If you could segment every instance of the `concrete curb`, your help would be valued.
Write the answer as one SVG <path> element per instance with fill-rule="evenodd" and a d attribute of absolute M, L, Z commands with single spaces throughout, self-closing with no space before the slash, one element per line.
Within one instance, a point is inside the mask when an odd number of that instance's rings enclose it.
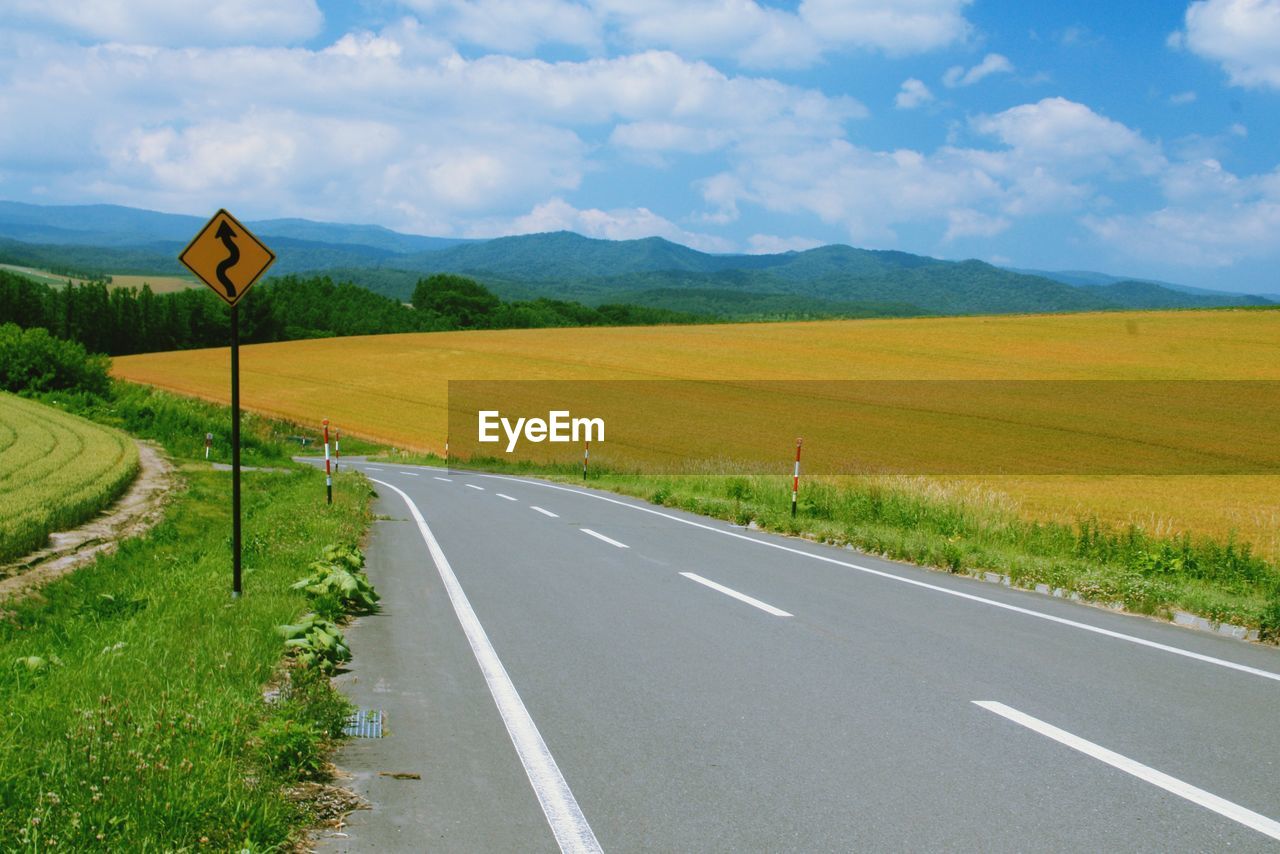
<path fill-rule="evenodd" d="M 1220 635 L 1240 640 L 1257 642 L 1259 638 L 1259 630 L 1233 624 L 1216 622 L 1185 611 L 1174 609 L 1171 622 L 1176 625 Z M 1048 584 L 1038 583 L 1031 588 L 1021 587 L 1014 585 L 1010 576 L 994 572 L 984 572 L 979 575 L 968 576 L 982 581 L 1065 599 L 1081 602 L 1115 611 L 1128 613 L 1121 603 L 1087 599 L 1076 592 L 1060 588 L 1051 588 Z"/>

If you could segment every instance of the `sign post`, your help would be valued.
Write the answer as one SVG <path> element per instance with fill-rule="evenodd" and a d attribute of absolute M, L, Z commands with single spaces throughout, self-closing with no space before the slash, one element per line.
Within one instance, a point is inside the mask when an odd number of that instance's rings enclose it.
<path fill-rule="evenodd" d="M 197 234 L 179 256 L 179 260 L 229 306 L 232 429 L 231 434 L 232 468 L 232 538 L 233 568 L 232 597 L 239 598 L 242 589 L 240 425 L 239 384 L 239 338 L 238 303 L 277 257 L 225 209 L 220 209 Z"/>

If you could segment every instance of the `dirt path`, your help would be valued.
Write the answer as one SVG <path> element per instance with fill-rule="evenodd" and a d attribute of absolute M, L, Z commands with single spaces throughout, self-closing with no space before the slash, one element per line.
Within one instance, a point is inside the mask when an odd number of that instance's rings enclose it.
<path fill-rule="evenodd" d="M 34 595 L 44 585 L 81 567 L 101 554 L 113 551 L 119 540 L 144 533 L 160 521 L 163 515 L 164 500 L 175 483 L 174 466 L 155 445 L 135 440 L 139 451 L 140 472 L 124 495 L 94 519 L 73 530 L 51 534 L 49 547 L 29 555 L 16 562 L 0 566 L 0 603 L 21 599 Z"/>

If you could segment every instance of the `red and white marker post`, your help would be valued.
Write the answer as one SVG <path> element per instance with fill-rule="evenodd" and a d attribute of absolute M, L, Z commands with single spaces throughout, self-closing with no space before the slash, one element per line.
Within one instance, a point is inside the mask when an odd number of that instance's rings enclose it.
<path fill-rule="evenodd" d="M 327 503 L 332 505 L 332 476 L 330 468 L 329 424 L 329 419 L 323 419 L 323 429 L 325 460 Z"/>
<path fill-rule="evenodd" d="M 798 482 L 800 471 L 800 465 L 802 442 L 802 438 L 797 438 L 796 443 L 796 451 L 793 478 L 793 488 L 791 506 L 791 515 L 794 519 L 797 514 L 798 492 Z"/>
<path fill-rule="evenodd" d="M 449 436 L 447 433 L 444 449 L 444 456 L 446 464 L 446 468 L 450 468 L 450 447 Z"/>
<path fill-rule="evenodd" d="M 337 472 L 340 467 L 340 441 L 341 433 L 340 429 L 336 429 L 334 447 L 335 452 L 334 471 Z"/>
<path fill-rule="evenodd" d="M 205 437 L 205 452 L 204 456 L 206 460 L 210 458 L 210 452 L 213 435 L 211 432 L 206 432 Z"/>
<path fill-rule="evenodd" d="M 583 465 L 583 480 L 587 479 L 589 456 L 590 439 L 586 440 L 585 439 Z"/>

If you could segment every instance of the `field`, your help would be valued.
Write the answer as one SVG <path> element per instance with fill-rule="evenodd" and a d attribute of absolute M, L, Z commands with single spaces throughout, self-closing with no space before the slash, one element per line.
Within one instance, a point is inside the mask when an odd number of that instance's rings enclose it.
<path fill-rule="evenodd" d="M 150 285 L 152 291 L 156 293 L 170 293 L 196 287 L 200 284 L 192 277 L 166 275 L 113 275 L 110 285 L 111 288 L 135 288 L 140 290 L 144 284 Z"/>
<path fill-rule="evenodd" d="M 242 396 L 247 408 L 309 424 L 326 417 L 349 432 L 415 450 L 440 451 L 448 430 L 447 381 L 452 379 L 627 380 L 1280 380 L 1280 313 L 1263 311 L 1185 311 L 727 325 L 609 329 L 522 330 L 403 335 L 305 341 L 247 347 L 242 349 Z M 1120 526 L 1135 524 L 1161 536 L 1184 532 L 1223 539 L 1233 535 L 1273 557 L 1280 551 L 1274 522 L 1280 517 L 1280 478 L 1271 474 L 1149 476 L 1076 474 L 934 478 L 933 483 L 978 486 L 1025 517 L 1072 523 L 1089 517 Z M 115 375 L 210 399 L 227 399 L 227 351 L 214 349 L 116 358 Z M 1206 433 L 1195 419 L 1180 419 L 1172 400 L 1166 429 L 1183 441 L 1199 441 Z M 826 424 L 785 422 L 785 430 L 817 446 Z M 1262 438 L 1270 425 L 1259 422 L 1244 442 L 1252 450 L 1275 446 Z M 919 424 L 915 414 L 903 416 L 898 427 L 904 436 Z M 761 423 L 783 420 L 780 412 L 755 412 Z M 1270 465 L 1273 450 L 1257 450 Z"/>
<path fill-rule="evenodd" d="M 27 400 L 0 392 L 0 562 L 11 560 L 43 546 L 51 532 L 69 528 L 93 516 L 118 496 L 133 479 L 139 467 L 136 445 L 125 434 Z"/>
<path fill-rule="evenodd" d="M 140 288 L 145 284 L 149 284 L 153 292 L 160 293 L 174 292 L 198 286 L 198 282 L 194 278 L 187 276 L 161 275 L 112 275 L 109 288 Z M 73 277 L 59 275 L 40 269 L 0 263 L 0 269 L 18 273 L 42 284 L 60 286 L 70 281 L 76 284 L 86 284 L 85 280 Z"/>

